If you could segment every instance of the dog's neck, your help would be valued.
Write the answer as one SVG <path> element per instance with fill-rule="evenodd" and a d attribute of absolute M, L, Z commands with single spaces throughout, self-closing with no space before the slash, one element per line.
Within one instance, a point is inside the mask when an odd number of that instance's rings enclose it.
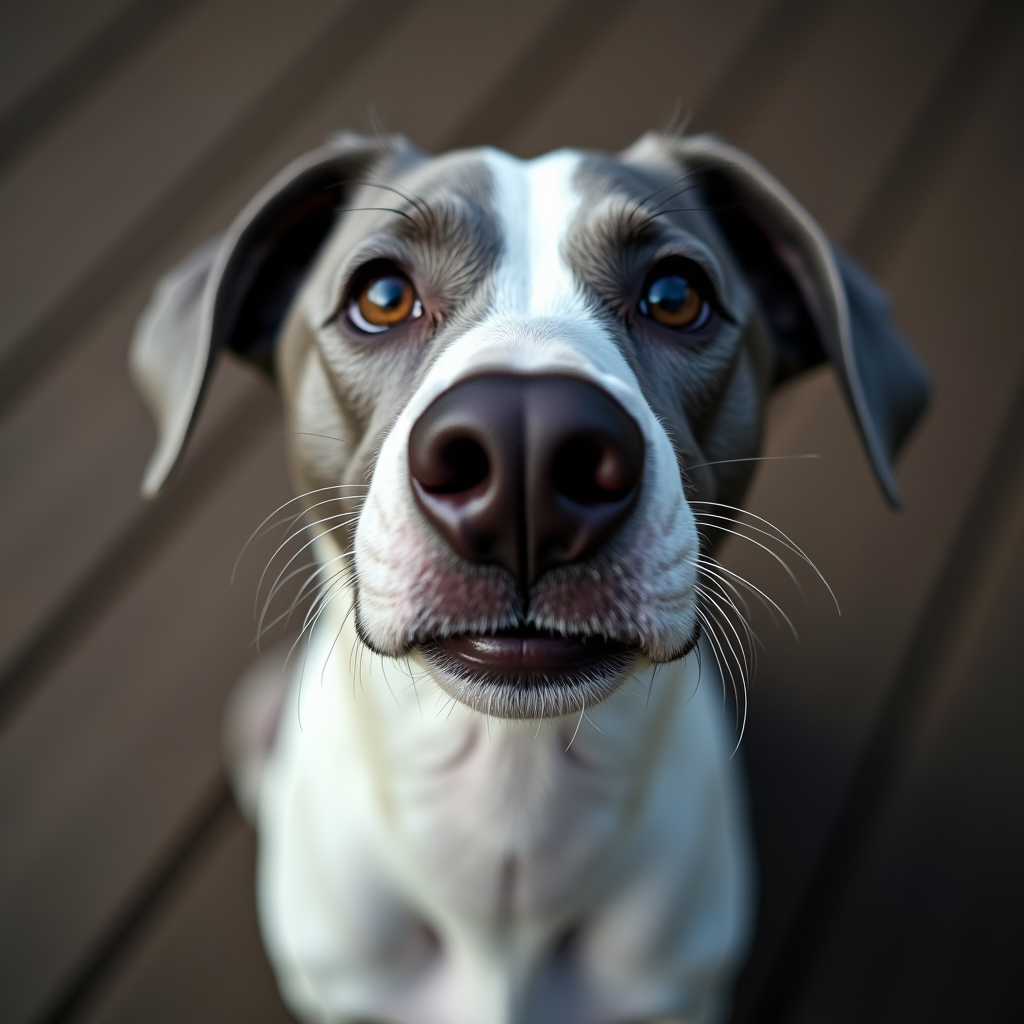
<path fill-rule="evenodd" d="M 432 679 L 423 660 L 415 653 L 404 659 L 381 658 L 361 644 L 354 629 L 350 591 L 336 593 L 319 621 L 307 651 L 299 656 L 304 663 L 299 697 L 303 730 L 327 734 L 325 773 L 361 771 L 402 848 L 417 850 L 420 863 L 457 898 L 488 904 L 493 911 L 523 912 L 558 901 L 558 889 L 579 872 L 599 871 L 599 854 L 639 811 L 676 702 L 687 700 L 700 681 L 700 661 L 694 653 L 678 662 L 658 667 L 639 661 L 619 690 L 601 704 L 568 716 L 537 720 L 492 719 L 452 700 Z"/>

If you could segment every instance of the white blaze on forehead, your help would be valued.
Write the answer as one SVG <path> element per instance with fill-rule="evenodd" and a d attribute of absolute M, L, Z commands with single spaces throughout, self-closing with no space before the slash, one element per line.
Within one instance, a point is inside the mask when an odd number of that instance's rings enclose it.
<path fill-rule="evenodd" d="M 582 312 L 582 302 L 570 268 L 562 256 L 563 240 L 580 204 L 580 197 L 571 183 L 583 157 L 572 151 L 558 151 L 532 161 L 522 161 L 495 150 L 485 150 L 483 156 L 495 182 L 495 204 L 502 223 L 503 253 L 495 274 L 494 314 L 498 316 L 563 316 Z"/>

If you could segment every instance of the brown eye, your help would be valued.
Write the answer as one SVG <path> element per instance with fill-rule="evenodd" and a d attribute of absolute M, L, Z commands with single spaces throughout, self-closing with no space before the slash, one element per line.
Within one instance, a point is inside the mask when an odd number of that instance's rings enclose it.
<path fill-rule="evenodd" d="M 639 304 L 642 313 L 664 326 L 676 329 L 691 329 L 702 326 L 710 314 L 710 307 L 701 294 L 686 277 L 678 274 L 666 274 L 655 279 L 649 283 Z"/>
<path fill-rule="evenodd" d="M 422 316 L 422 306 L 409 280 L 397 273 L 386 273 L 369 279 L 362 287 L 349 306 L 348 312 L 349 318 L 356 327 L 367 333 L 379 333 L 404 322 Z"/>

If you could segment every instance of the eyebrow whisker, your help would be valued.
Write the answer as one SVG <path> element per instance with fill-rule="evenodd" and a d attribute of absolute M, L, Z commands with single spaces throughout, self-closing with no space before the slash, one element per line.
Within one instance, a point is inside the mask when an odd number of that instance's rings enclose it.
<path fill-rule="evenodd" d="M 396 208 L 388 207 L 372 207 L 340 207 L 337 212 L 342 213 L 375 211 L 388 212 L 395 214 L 404 218 L 412 223 L 417 223 L 416 218 L 405 211 Z"/>
<path fill-rule="evenodd" d="M 414 193 L 395 186 L 376 181 L 362 180 L 356 180 L 344 183 L 348 185 L 371 187 L 389 191 L 404 199 L 423 215 L 428 213 L 429 209 L 425 201 Z"/>

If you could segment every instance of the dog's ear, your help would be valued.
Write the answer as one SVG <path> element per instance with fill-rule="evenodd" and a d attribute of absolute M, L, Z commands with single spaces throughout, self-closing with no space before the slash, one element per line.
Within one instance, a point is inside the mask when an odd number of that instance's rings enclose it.
<path fill-rule="evenodd" d="M 297 290 L 331 229 L 344 198 L 345 184 L 358 180 L 387 160 L 412 156 L 414 149 L 402 137 L 370 138 L 346 132 L 292 162 L 253 198 L 225 233 L 199 248 L 165 275 L 156 286 L 152 300 L 137 322 L 130 350 L 130 369 L 156 421 L 158 441 L 143 478 L 142 495 L 152 498 L 162 489 L 180 456 L 218 352 L 226 347 L 273 374 L 276 340 Z"/>
<path fill-rule="evenodd" d="M 693 175 L 696 192 L 717 223 L 748 278 L 771 329 L 776 346 L 776 384 L 827 359 L 837 375 L 883 492 L 894 507 L 902 501 L 893 469 L 893 458 L 928 404 L 930 388 L 925 369 L 895 328 L 889 304 L 881 290 L 850 257 L 836 250 L 810 215 L 774 177 L 748 155 L 711 135 L 667 139 L 654 135 L 643 137 L 625 156 L 641 160 L 669 150 L 674 166 Z"/>

